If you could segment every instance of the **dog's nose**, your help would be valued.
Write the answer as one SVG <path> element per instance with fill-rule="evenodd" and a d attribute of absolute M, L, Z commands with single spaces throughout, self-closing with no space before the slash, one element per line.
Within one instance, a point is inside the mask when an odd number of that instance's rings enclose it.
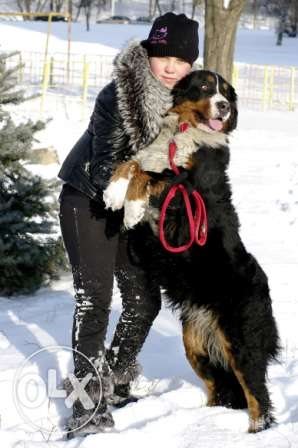
<path fill-rule="evenodd" d="M 228 114 L 229 111 L 230 113 L 230 105 L 228 101 L 218 101 L 220 102 L 216 102 L 216 106 L 219 112 L 222 117 Z"/>

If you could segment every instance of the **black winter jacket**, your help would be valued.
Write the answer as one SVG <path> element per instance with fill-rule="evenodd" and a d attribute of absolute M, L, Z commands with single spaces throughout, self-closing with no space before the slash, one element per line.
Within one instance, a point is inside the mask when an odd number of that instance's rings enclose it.
<path fill-rule="evenodd" d="M 151 143 L 158 134 L 160 130 L 162 119 L 166 112 L 172 105 L 172 98 L 169 89 L 162 85 L 151 73 L 146 50 L 137 42 L 132 42 L 115 58 L 114 65 L 113 80 L 98 94 L 88 128 L 73 148 L 65 160 L 58 175 L 63 180 L 93 199 L 101 200 L 102 192 L 110 178 L 113 166 L 131 157 L 135 152 Z"/>

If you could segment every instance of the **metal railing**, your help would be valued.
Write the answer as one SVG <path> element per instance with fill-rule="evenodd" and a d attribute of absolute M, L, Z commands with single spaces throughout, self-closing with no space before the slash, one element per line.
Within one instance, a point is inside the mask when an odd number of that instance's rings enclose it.
<path fill-rule="evenodd" d="M 40 106 L 41 111 L 47 110 L 47 98 L 49 94 L 63 96 L 78 100 L 83 108 L 88 108 L 88 101 L 93 100 L 100 89 L 111 80 L 114 55 L 87 55 L 71 54 L 69 60 L 64 53 L 54 53 L 44 61 L 43 53 L 27 52 L 22 52 L 8 59 L 7 64 L 11 67 L 21 63 L 21 67 L 18 72 L 19 84 L 41 93 Z M 235 63 L 233 73 L 233 83 L 237 92 L 240 105 L 257 110 L 286 110 L 293 111 L 298 108 L 298 67 L 258 65 Z"/>

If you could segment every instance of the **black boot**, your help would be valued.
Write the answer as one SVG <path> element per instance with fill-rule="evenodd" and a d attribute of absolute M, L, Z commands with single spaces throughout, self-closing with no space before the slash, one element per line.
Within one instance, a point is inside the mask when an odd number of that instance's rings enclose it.
<path fill-rule="evenodd" d="M 131 385 L 134 380 L 138 377 L 142 370 L 140 365 L 136 360 L 132 364 L 125 368 L 122 368 L 118 358 L 113 349 L 111 349 L 106 351 L 106 359 L 108 362 L 113 375 L 114 387 L 113 393 L 107 397 L 107 403 L 117 408 L 125 407 L 128 404 L 138 401 L 138 397 L 132 394 L 131 393 Z"/>
<path fill-rule="evenodd" d="M 101 381 L 96 377 L 92 377 L 87 384 L 84 390 L 91 401 L 88 405 L 79 398 L 74 402 L 72 415 L 68 420 L 66 425 L 67 437 L 69 439 L 76 436 L 83 436 L 94 433 L 107 431 L 114 427 L 114 420 L 111 413 L 109 412 L 107 404 L 107 398 L 112 395 L 113 387 L 111 387 L 112 377 L 102 378 L 101 374 Z M 73 392 L 73 388 L 69 379 L 65 379 L 63 383 L 68 396 L 69 394 Z M 105 394 L 108 390 L 109 392 L 106 398 Z"/>
<path fill-rule="evenodd" d="M 130 388 L 130 383 L 126 384 L 123 384 L 115 385 L 113 395 L 109 397 L 108 401 L 107 399 L 109 405 L 113 406 L 116 408 L 121 408 L 129 404 L 137 402 L 139 398 L 132 394 L 131 395 Z"/>
<path fill-rule="evenodd" d="M 70 417 L 67 423 L 67 438 L 70 439 L 74 437 L 97 433 L 101 432 L 105 432 L 112 429 L 115 425 L 114 420 L 112 414 L 108 411 L 107 404 L 103 397 L 100 404 L 96 410 L 96 412 L 88 410 L 82 409 L 81 405 L 76 403 L 74 404 L 73 413 L 72 417 Z"/>

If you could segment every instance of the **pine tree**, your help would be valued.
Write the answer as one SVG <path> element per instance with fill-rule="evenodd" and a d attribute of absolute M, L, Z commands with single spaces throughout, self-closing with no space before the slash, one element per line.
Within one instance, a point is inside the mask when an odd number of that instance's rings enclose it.
<path fill-rule="evenodd" d="M 0 53 L 0 295 L 24 294 L 32 292 L 57 277 L 58 269 L 64 265 L 64 258 L 61 240 L 55 234 L 57 227 L 57 214 L 54 209 L 55 199 L 55 182 L 46 181 L 40 177 L 32 174 L 26 167 L 29 152 L 32 148 L 35 132 L 44 128 L 45 124 L 39 121 L 34 123 L 30 120 L 25 123 L 15 125 L 9 113 L 4 106 L 8 104 L 17 104 L 24 101 L 23 91 L 16 91 L 17 80 L 16 76 L 18 67 L 7 69 L 7 60 L 12 55 Z"/>

